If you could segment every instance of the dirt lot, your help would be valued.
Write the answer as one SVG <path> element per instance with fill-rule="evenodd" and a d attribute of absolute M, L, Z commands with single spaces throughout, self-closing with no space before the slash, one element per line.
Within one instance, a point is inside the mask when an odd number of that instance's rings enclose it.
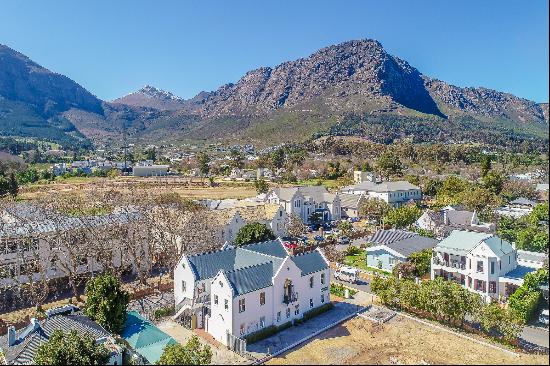
<path fill-rule="evenodd" d="M 397 315 L 391 322 L 381 325 L 374 325 L 370 321 L 360 318 L 355 318 L 318 336 L 302 347 L 273 359 L 267 364 L 503 364 L 549 364 L 548 356 L 536 355 L 523 355 L 516 357 L 510 354 L 478 344 L 472 341 L 426 326 L 414 321 Z"/>
<path fill-rule="evenodd" d="M 189 179 L 176 179 L 170 178 L 166 179 L 150 178 L 119 177 L 115 179 L 99 178 L 71 178 L 64 181 L 57 181 L 46 184 L 38 184 L 22 187 L 20 191 L 20 197 L 26 199 L 34 199 L 47 194 L 55 192 L 62 193 L 74 193 L 113 189 L 124 191 L 128 187 L 133 186 L 139 189 L 154 190 L 159 193 L 175 192 L 186 198 L 197 199 L 207 198 L 212 199 L 223 199 L 230 198 L 241 199 L 256 196 L 256 190 L 253 183 L 245 182 L 220 182 L 218 186 L 213 187 L 203 186 L 204 182 L 197 178 L 190 181 Z"/>

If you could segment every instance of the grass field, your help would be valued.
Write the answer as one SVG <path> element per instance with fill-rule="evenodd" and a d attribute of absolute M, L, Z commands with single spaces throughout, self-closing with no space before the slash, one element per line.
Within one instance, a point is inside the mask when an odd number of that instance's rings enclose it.
<path fill-rule="evenodd" d="M 365 319 L 357 317 L 325 332 L 308 342 L 303 346 L 295 350 L 270 360 L 267 364 L 275 365 L 306 364 L 462 364 L 548 364 L 548 356 L 520 354 L 518 357 L 508 353 L 479 344 L 471 340 L 433 328 L 404 317 L 398 316 L 389 322 L 381 325 L 376 325 Z"/>

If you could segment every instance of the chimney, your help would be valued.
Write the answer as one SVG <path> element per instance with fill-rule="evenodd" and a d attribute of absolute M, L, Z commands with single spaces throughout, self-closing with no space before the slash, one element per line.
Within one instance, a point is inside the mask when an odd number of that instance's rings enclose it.
<path fill-rule="evenodd" d="M 14 326 L 9 326 L 8 329 L 8 347 L 15 345 L 16 339 L 16 330 Z"/>
<path fill-rule="evenodd" d="M 31 318 L 31 322 L 33 329 L 32 327 L 33 331 L 34 331 L 38 330 L 40 327 L 40 322 L 35 318 Z"/>

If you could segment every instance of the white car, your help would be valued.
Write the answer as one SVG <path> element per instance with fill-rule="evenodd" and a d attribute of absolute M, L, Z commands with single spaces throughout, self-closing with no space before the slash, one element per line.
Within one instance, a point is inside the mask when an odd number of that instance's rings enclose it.
<path fill-rule="evenodd" d="M 341 266 L 334 274 L 335 279 L 351 283 L 356 283 L 359 279 L 359 272 L 357 269 L 345 266 Z"/>
<path fill-rule="evenodd" d="M 542 311 L 539 317 L 539 322 L 545 325 L 549 325 L 549 311 L 550 310 L 546 309 Z"/>

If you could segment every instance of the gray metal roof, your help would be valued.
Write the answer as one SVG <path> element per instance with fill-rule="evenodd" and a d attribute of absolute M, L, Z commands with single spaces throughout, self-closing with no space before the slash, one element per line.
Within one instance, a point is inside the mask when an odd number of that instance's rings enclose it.
<path fill-rule="evenodd" d="M 377 230 L 367 241 L 372 244 L 377 245 L 381 244 L 386 245 L 395 242 L 418 235 L 417 233 L 401 230 L 393 229 L 388 230 Z"/>
<path fill-rule="evenodd" d="M 301 271 L 301 275 L 303 276 L 323 270 L 327 269 L 328 265 L 321 254 L 317 251 L 308 252 L 291 257 L 291 259 L 297 266 Z"/>
<path fill-rule="evenodd" d="M 537 205 L 537 202 L 526 198 L 524 197 L 520 197 L 510 202 L 509 204 L 514 205 L 518 205 L 531 206 L 533 207 Z"/>
<path fill-rule="evenodd" d="M 473 232 L 474 231 L 453 230 L 449 236 L 441 241 L 435 248 L 440 249 L 451 254 L 464 255 L 468 253 L 473 249 L 481 242 L 493 236 L 492 234 Z"/>
<path fill-rule="evenodd" d="M 385 245 L 406 257 L 408 257 L 413 253 L 428 249 L 434 248 L 438 243 L 438 241 L 434 239 L 418 235 L 417 235 L 390 243 Z"/>
<path fill-rule="evenodd" d="M 271 286 L 274 269 L 275 265 L 271 262 L 259 264 L 224 273 L 235 291 L 234 295 L 236 296 L 241 295 Z"/>
<path fill-rule="evenodd" d="M 78 313 L 69 315 L 57 315 L 41 320 L 38 329 L 30 331 L 33 328 L 26 328 L 17 332 L 16 337 L 17 340 L 15 345 L 8 347 L 7 339 L 7 335 L 0 337 L 0 346 L 8 364 L 33 364 L 34 357 L 40 345 L 47 341 L 54 331 L 59 329 L 65 332 L 75 330 L 81 334 L 90 334 L 96 339 L 112 335 L 99 325 L 84 315 Z M 19 339 L 21 335 L 27 335 Z"/>
<path fill-rule="evenodd" d="M 357 209 L 358 207 L 359 202 L 364 196 L 362 195 L 341 193 L 339 196 L 340 196 L 340 206 L 343 208 L 348 208 Z"/>
<path fill-rule="evenodd" d="M 203 280 L 212 278 L 221 270 L 228 272 L 255 265 L 272 262 L 276 265 L 280 265 L 283 259 L 288 255 L 282 243 L 278 239 L 264 242 L 248 245 L 231 249 L 222 250 L 198 254 L 187 257 L 198 280 Z"/>

